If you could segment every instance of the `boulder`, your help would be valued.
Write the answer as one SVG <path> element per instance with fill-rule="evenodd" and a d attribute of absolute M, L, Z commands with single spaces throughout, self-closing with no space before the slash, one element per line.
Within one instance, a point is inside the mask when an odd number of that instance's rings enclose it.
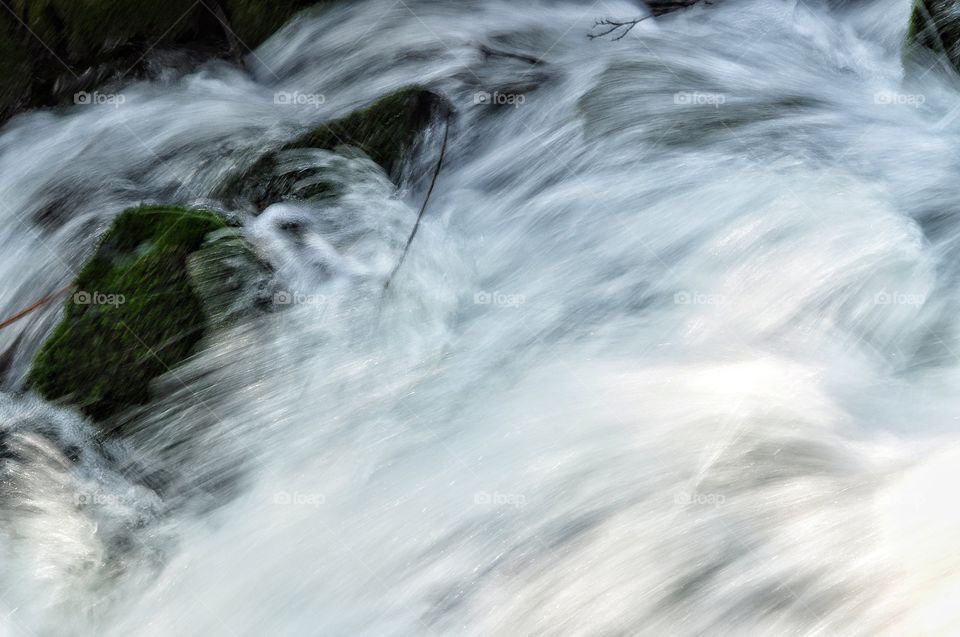
<path fill-rule="evenodd" d="M 302 167 L 311 150 L 360 151 L 379 165 L 395 183 L 399 182 L 404 161 L 415 147 L 418 139 L 430 123 L 447 112 L 449 107 L 442 97 L 424 88 L 415 86 L 405 88 L 379 99 L 371 105 L 340 119 L 324 124 L 267 154 L 228 183 L 221 194 L 228 198 L 238 197 L 253 202 L 260 210 L 273 203 L 287 199 L 306 199 L 335 196 L 338 192 L 336 181 L 324 178 L 325 169 L 321 167 Z"/>
<path fill-rule="evenodd" d="M 202 247 L 187 258 L 187 268 L 193 288 L 200 300 L 207 320 L 206 327 L 213 330 L 223 329 L 261 313 L 267 313 L 273 309 L 272 271 L 256 254 L 252 246 L 247 243 L 239 229 L 229 227 L 216 230 L 208 235 Z"/>
<path fill-rule="evenodd" d="M 76 406 L 96 420 L 101 420 L 148 401 L 150 381 L 177 366 L 194 352 L 199 341 L 212 327 L 205 308 L 226 308 L 225 291 L 217 282 L 231 281 L 231 276 L 214 274 L 216 262 L 255 261 L 245 246 L 218 215 L 210 211 L 164 206 L 144 206 L 124 211 L 113 224 L 75 280 L 75 291 L 66 303 L 63 318 L 36 356 L 27 381 L 45 398 Z M 214 236 L 213 244 L 207 243 L 207 236 Z M 226 250 L 229 254 L 208 252 Z"/>

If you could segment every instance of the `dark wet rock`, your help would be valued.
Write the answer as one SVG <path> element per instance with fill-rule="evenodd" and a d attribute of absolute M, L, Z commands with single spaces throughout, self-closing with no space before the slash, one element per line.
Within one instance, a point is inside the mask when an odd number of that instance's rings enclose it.
<path fill-rule="evenodd" d="M 322 3 L 315 0 L 225 0 L 222 4 L 227 18 L 230 23 L 231 29 L 241 43 L 248 47 L 253 47 L 266 39 L 278 29 L 292 16 L 299 11 L 309 6 Z"/>
<path fill-rule="evenodd" d="M 327 177 L 325 168 L 306 161 L 315 150 L 337 151 L 348 156 L 357 150 L 375 162 L 396 182 L 400 180 L 403 163 L 414 150 L 418 140 L 429 124 L 449 113 L 449 107 L 442 97 L 422 87 L 409 87 L 385 96 L 374 103 L 343 118 L 324 124 L 263 157 L 225 186 L 223 196 L 251 201 L 261 210 L 272 203 L 288 199 L 302 200 L 336 196 L 340 193 L 336 181 Z"/>
<path fill-rule="evenodd" d="M 261 312 L 268 312 L 271 308 L 273 293 L 272 286 L 272 273 L 269 267 L 257 257 L 254 248 L 246 242 L 241 232 L 235 228 L 224 228 L 210 233 L 202 247 L 188 258 L 187 267 L 193 287 L 201 301 L 207 320 L 207 326 L 212 329 L 222 329 Z"/>
<path fill-rule="evenodd" d="M 935 64 L 938 58 L 947 60 L 955 69 L 960 70 L 960 3 L 955 0 L 915 0 L 908 29 L 904 59 L 907 66 L 921 65 L 928 67 Z"/>
<path fill-rule="evenodd" d="M 646 4 L 654 16 L 659 16 L 690 7 L 700 2 L 700 0 L 648 0 Z M 708 5 L 713 3 L 704 3 Z"/>
<path fill-rule="evenodd" d="M 0 119 L 5 119 L 20 109 L 69 103 L 77 92 L 92 90 L 107 84 L 149 77 L 149 54 L 165 50 L 186 50 L 196 52 L 198 58 L 222 57 L 238 60 L 260 44 L 295 14 L 306 7 L 324 3 L 311 0 L 205 0 L 201 3 L 190 0 L 84 0 L 8 0 L 0 10 Z"/>

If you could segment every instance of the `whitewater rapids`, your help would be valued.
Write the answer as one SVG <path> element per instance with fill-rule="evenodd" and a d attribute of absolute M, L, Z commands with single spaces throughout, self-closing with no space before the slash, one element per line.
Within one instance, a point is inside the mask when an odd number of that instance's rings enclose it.
<path fill-rule="evenodd" d="M 247 58 L 247 71 L 214 61 L 184 76 L 172 71 L 122 89 L 123 100 L 20 115 L 0 131 L 0 319 L 69 283 L 115 215 L 142 201 L 214 205 L 218 186 L 259 153 L 406 84 L 421 83 L 446 96 L 455 110 L 446 162 L 421 229 L 388 295 L 381 291 L 416 217 L 436 155 L 436 129 L 398 191 L 363 158 L 315 157 L 339 169 L 347 194 L 334 204 L 275 204 L 262 213 L 231 209 L 295 303 L 211 338 L 204 351 L 156 385 L 156 401 L 134 415 L 130 439 L 106 443 L 75 413 L 22 391 L 29 360 L 59 319 L 55 305 L 0 332 L 0 353 L 17 344 L 0 397 L 0 636 L 330 635 L 757 635 L 960 635 L 960 523 L 954 486 L 960 481 L 958 283 L 960 271 L 960 116 L 955 85 L 939 71 L 905 80 L 900 56 L 910 1 L 809 3 L 768 0 L 721 2 L 642 23 L 622 40 L 586 38 L 596 18 L 639 14 L 632 3 L 363 1 L 340 4 L 296 19 Z M 277 101 L 278 92 L 323 99 Z"/>

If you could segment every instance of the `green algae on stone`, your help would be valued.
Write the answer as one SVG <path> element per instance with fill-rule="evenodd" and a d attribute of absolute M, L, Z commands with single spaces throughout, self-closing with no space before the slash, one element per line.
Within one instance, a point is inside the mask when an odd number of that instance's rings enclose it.
<path fill-rule="evenodd" d="M 324 168 L 289 169 L 285 166 L 291 158 L 295 160 L 297 153 L 312 149 L 333 151 L 350 147 L 360 151 L 380 166 L 395 183 L 399 180 L 403 163 L 419 137 L 430 123 L 448 107 L 442 97 L 424 88 L 415 86 L 405 88 L 383 97 L 364 109 L 353 112 L 345 117 L 322 125 L 263 157 L 225 187 L 224 194 L 248 199 L 261 208 L 281 200 L 336 196 L 338 189 L 335 182 L 323 178 Z"/>
<path fill-rule="evenodd" d="M 62 320 L 35 359 L 29 377 L 30 384 L 44 397 L 73 404 L 95 419 L 103 419 L 149 400 L 149 382 L 189 357 L 207 328 L 202 303 L 192 285 L 187 266 L 188 257 L 202 246 L 207 235 L 226 226 L 223 220 L 210 211 L 160 206 L 142 206 L 121 213 L 75 281 L 75 294 L 67 301 Z"/>
<path fill-rule="evenodd" d="M 397 180 L 405 155 L 442 105 L 442 99 L 437 94 L 420 87 L 409 87 L 386 96 L 364 109 L 354 112 L 343 118 L 321 126 L 288 144 L 283 148 L 314 148 L 331 150 L 342 144 L 357 147 L 383 168 L 392 179 Z"/>

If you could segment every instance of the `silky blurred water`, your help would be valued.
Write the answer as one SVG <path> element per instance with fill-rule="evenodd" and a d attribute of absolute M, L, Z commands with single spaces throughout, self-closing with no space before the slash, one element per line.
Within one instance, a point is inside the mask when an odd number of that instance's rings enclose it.
<path fill-rule="evenodd" d="M 273 267 L 281 306 L 207 339 L 203 352 L 156 383 L 154 403 L 125 417 L 132 436 L 105 444 L 79 416 L 21 391 L 30 359 L 59 318 L 55 304 L 0 332 L 0 351 L 18 343 L 0 402 L 0 432 L 9 448 L 0 500 L 0 635 L 954 635 L 959 633 L 955 492 L 958 469 L 958 293 L 960 114 L 953 80 L 938 71 L 904 77 L 901 52 L 909 2 L 792 3 L 771 0 L 719 3 L 641 23 L 624 40 L 586 38 L 596 18 L 638 14 L 631 3 L 367 1 L 301 16 L 247 58 L 248 72 L 214 62 L 191 74 L 125 87 L 122 100 L 22 115 L 0 131 L 0 314 L 9 315 L 70 281 L 114 216 L 141 201 L 210 205 L 243 220 L 245 235 Z M 416 218 L 439 149 L 440 121 L 429 132 L 398 190 L 367 159 L 316 152 L 306 160 L 330 166 L 346 193 L 333 201 L 275 204 L 259 214 L 214 198 L 225 179 L 265 150 L 412 82 L 444 94 L 454 108 L 446 160 L 419 234 L 388 293 L 382 290 Z"/>

